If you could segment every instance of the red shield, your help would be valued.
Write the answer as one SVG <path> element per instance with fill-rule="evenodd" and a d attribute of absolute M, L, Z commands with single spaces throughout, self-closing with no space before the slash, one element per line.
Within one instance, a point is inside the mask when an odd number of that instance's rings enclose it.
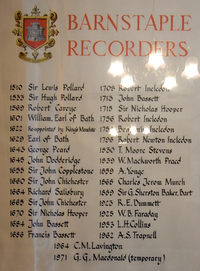
<path fill-rule="evenodd" d="M 30 18 L 24 18 L 23 23 L 23 38 L 25 43 L 29 46 L 35 49 L 37 49 L 43 46 L 48 40 L 47 36 L 48 24 L 48 20 L 45 18 L 32 18 L 28 17 Z"/>

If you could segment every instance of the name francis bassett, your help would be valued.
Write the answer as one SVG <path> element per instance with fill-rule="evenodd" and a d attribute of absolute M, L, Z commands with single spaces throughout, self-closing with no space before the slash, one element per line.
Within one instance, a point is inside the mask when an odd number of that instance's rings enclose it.
<path fill-rule="evenodd" d="M 50 233 L 46 232 L 48 231 L 42 232 L 38 232 L 36 233 L 31 230 L 28 230 L 28 238 L 50 238 Z M 53 238 L 75 238 L 76 233 L 74 232 L 64 233 L 60 233 L 56 231 L 53 231 Z"/>

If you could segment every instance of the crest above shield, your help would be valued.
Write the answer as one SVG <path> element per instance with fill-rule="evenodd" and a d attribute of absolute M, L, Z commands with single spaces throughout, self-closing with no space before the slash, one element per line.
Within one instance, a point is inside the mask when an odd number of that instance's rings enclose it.
<path fill-rule="evenodd" d="M 16 35 L 21 37 L 16 40 L 17 45 L 24 48 L 25 52 L 20 52 L 19 57 L 24 60 L 29 62 L 36 63 L 45 61 L 53 57 L 51 52 L 48 53 L 46 52 L 43 53 L 44 57 L 39 59 L 37 58 L 40 53 L 40 48 L 44 47 L 45 52 L 49 48 L 53 47 L 55 43 L 53 36 L 59 33 L 57 29 L 53 29 L 56 27 L 54 23 L 57 19 L 57 14 L 51 11 L 49 15 L 45 14 L 43 16 L 39 16 L 40 12 L 36 5 L 31 12 L 32 16 L 27 15 L 29 14 L 22 15 L 21 11 L 17 11 L 15 14 L 15 20 L 18 24 L 14 25 L 18 28 L 11 31 Z M 27 57 L 28 53 L 26 51 L 26 47 L 32 48 L 33 52 L 32 54 L 33 58 Z"/>

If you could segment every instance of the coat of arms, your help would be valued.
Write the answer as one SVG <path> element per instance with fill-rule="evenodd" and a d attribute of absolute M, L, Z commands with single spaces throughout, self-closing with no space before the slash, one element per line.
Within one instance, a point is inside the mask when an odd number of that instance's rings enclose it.
<path fill-rule="evenodd" d="M 43 16 L 39 16 L 40 12 L 36 5 L 31 12 L 32 16 L 29 16 L 26 14 L 22 16 L 22 12 L 18 10 L 15 14 L 15 21 L 18 23 L 14 26 L 18 27 L 11 32 L 20 37 L 16 41 L 17 45 L 24 48 L 25 52 L 20 52 L 19 57 L 24 60 L 30 62 L 35 63 L 42 62 L 48 60 L 53 57 L 51 52 L 43 52 L 43 58 L 38 58 L 39 54 L 38 50 L 44 46 L 45 51 L 49 48 L 53 47 L 55 43 L 53 36 L 58 35 L 58 30 L 54 28 L 56 27 L 54 23 L 57 19 L 57 14 L 51 11 L 49 15 L 45 14 Z M 27 47 L 33 50 L 32 54 L 33 58 L 28 57 L 28 52 L 26 51 Z"/>

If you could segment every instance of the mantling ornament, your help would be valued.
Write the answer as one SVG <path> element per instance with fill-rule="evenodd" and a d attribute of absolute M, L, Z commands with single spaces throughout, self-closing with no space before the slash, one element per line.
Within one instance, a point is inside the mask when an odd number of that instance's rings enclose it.
<path fill-rule="evenodd" d="M 31 12 L 32 16 L 28 16 L 28 13 L 22 16 L 22 12 L 18 11 L 15 13 L 16 29 L 13 30 L 12 33 L 20 37 L 16 39 L 16 44 L 21 47 L 23 47 L 25 52 L 20 52 L 18 57 L 25 61 L 33 63 L 37 63 L 42 62 L 48 60 L 52 58 L 52 52 L 45 52 L 43 53 L 44 57 L 42 58 L 38 58 L 39 54 L 37 50 L 44 46 L 45 51 L 49 48 L 53 47 L 55 43 L 53 36 L 58 35 L 59 31 L 55 29 L 56 25 L 54 24 L 57 19 L 57 15 L 55 12 L 51 11 L 49 15 L 45 14 L 42 16 L 40 16 L 40 12 L 36 5 Z M 27 46 L 33 50 L 32 54 L 33 58 L 27 57 L 28 53 L 26 50 Z"/>

